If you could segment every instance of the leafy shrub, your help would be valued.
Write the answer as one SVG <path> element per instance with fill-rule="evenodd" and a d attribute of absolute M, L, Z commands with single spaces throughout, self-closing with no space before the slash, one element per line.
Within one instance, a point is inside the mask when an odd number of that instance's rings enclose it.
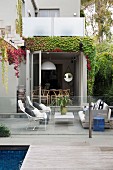
<path fill-rule="evenodd" d="M 103 94 L 104 98 L 104 99 L 108 105 L 113 105 L 113 85 L 106 90 L 104 96 Z"/>
<path fill-rule="evenodd" d="M 9 137 L 11 135 L 10 131 L 6 126 L 2 125 L 0 125 L 0 137 Z"/>

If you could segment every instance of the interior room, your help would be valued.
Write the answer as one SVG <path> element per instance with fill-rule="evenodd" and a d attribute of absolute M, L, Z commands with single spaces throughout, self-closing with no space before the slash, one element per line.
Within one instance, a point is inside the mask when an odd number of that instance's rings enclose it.
<path fill-rule="evenodd" d="M 47 61 L 51 62 L 55 65 L 56 69 L 52 70 L 53 69 L 48 70 L 50 69 L 41 70 L 41 88 L 44 89 L 50 90 L 51 89 L 70 89 L 71 94 L 73 94 L 75 93 L 74 88 L 74 86 L 76 82 L 76 63 L 78 59 L 79 54 L 78 53 L 56 52 L 42 52 L 41 56 L 42 64 Z M 35 91 L 39 85 L 39 57 L 36 55 L 34 55 L 33 60 L 33 88 Z M 67 74 L 68 73 L 70 74 Z"/>

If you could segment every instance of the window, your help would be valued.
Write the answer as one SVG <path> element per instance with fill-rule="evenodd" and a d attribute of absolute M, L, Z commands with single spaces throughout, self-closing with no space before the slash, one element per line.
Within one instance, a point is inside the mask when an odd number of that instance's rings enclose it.
<path fill-rule="evenodd" d="M 59 17 L 60 16 L 60 12 L 59 9 L 39 9 L 39 17 Z"/>

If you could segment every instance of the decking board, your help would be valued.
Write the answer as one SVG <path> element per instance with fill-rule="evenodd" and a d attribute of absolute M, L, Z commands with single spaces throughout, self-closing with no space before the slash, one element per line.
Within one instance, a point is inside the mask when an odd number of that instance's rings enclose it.
<path fill-rule="evenodd" d="M 57 146 L 44 145 L 39 146 L 35 145 L 34 146 L 30 146 L 30 148 L 23 163 L 21 170 L 31 170 L 32 167 L 32 170 L 55 170 L 60 169 L 65 170 L 113 170 L 113 150 L 107 150 L 107 148 L 102 150 L 100 147 L 84 146 L 83 145 L 77 146 L 76 145 L 68 146 L 57 145 Z"/>

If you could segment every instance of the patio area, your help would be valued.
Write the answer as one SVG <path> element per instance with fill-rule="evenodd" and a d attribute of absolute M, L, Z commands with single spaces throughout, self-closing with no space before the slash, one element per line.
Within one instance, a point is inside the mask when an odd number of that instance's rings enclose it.
<path fill-rule="evenodd" d="M 89 129 L 84 129 L 81 124 L 79 118 L 77 110 L 76 112 L 72 112 L 74 113 L 74 117 L 73 121 L 59 121 L 55 122 L 54 118 L 54 114 L 52 112 L 51 118 L 46 126 L 46 131 L 43 123 L 39 125 L 37 121 L 38 129 L 37 127 L 34 131 L 31 126 L 31 128 L 26 129 L 28 125 L 29 122 L 28 119 L 24 113 L 19 115 L 19 112 L 17 118 L 14 117 L 14 115 L 11 115 L 10 118 L 6 118 L 7 117 L 0 118 L 0 124 L 2 124 L 6 126 L 10 129 L 11 133 L 11 135 L 87 135 L 88 137 L 89 133 Z M 92 129 L 92 135 L 113 135 L 113 129 L 105 129 L 105 131 L 103 132 L 97 131 L 93 131 Z M 8 115 L 6 116 L 8 117 Z M 36 123 L 35 124 L 36 126 Z"/>
<path fill-rule="evenodd" d="M 54 114 L 51 115 L 51 118 L 45 131 L 44 127 L 45 126 L 41 124 L 39 128 L 35 130 L 30 129 L 26 129 L 28 122 L 28 118 L 23 117 L 26 116 L 21 114 L 16 118 L 14 118 L 14 115 L 11 115 L 10 118 L 0 118 L 0 124 L 6 125 L 11 131 L 11 137 L 5 138 L 0 138 L 1 145 L 6 145 L 10 146 L 14 145 L 29 145 L 29 149 L 22 165 L 21 170 L 29 170 L 33 169 L 34 170 L 39 170 L 58 169 L 65 170 L 63 169 L 72 170 L 95 170 L 93 169 L 100 170 L 112 170 L 113 164 L 113 144 L 112 146 L 113 140 L 113 129 L 107 129 L 103 132 L 92 131 L 92 138 L 89 138 L 89 130 L 83 128 L 79 120 L 78 112 L 74 112 L 74 121 L 70 122 L 54 122 Z"/>

